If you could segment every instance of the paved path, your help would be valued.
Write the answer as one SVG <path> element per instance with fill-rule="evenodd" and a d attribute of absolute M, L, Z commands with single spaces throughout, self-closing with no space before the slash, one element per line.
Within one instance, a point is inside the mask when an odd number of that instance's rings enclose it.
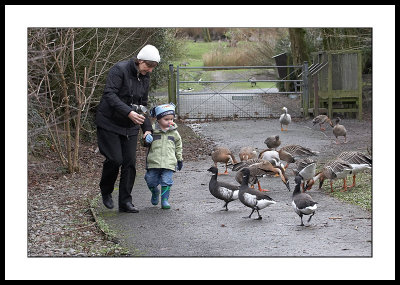
<path fill-rule="evenodd" d="M 117 234 L 121 242 L 139 256 L 171 256 L 210 257 L 219 256 L 260 257 L 283 256 L 287 257 L 300 256 L 316 256 L 335 257 L 339 256 L 366 257 L 372 256 L 371 214 L 359 207 L 341 202 L 319 191 L 314 187 L 309 193 L 319 203 L 317 211 L 308 227 L 299 226 L 300 220 L 291 207 L 291 199 L 292 193 L 288 191 L 279 178 L 266 178 L 261 180 L 261 185 L 271 190 L 270 196 L 279 202 L 259 212 L 264 218 L 260 220 L 247 219 L 241 218 L 249 214 L 251 210 L 238 201 L 230 203 L 228 212 L 222 211 L 223 202 L 215 199 L 209 192 L 208 185 L 210 174 L 206 171 L 212 164 L 210 156 L 195 162 L 185 162 L 183 170 L 175 174 L 170 196 L 171 210 L 164 210 L 150 204 L 150 192 L 145 185 L 143 174 L 139 174 L 132 193 L 135 206 L 141 211 L 137 214 L 119 213 L 116 209 L 110 210 L 101 205 L 99 209 L 100 214 Z M 261 149 L 265 148 L 263 141 L 268 135 L 281 134 L 282 145 L 297 143 L 321 152 L 322 158 L 324 151 L 336 148 L 357 149 L 361 144 L 349 135 L 349 144 L 336 146 L 329 127 L 324 135 L 317 127 L 311 128 L 309 122 L 293 122 L 289 127 L 289 131 L 281 133 L 276 120 L 243 120 L 205 123 L 194 126 L 199 132 L 214 139 L 218 145 L 230 146 L 237 155 L 241 146 L 252 145 Z M 350 133 L 360 127 L 357 120 L 351 120 Z M 234 173 L 230 172 L 229 176 L 219 176 L 225 181 L 234 182 Z M 293 177 L 289 170 L 291 190 L 295 187 Z M 113 200 L 117 200 L 116 192 Z M 220 164 L 221 171 L 225 168 Z"/>

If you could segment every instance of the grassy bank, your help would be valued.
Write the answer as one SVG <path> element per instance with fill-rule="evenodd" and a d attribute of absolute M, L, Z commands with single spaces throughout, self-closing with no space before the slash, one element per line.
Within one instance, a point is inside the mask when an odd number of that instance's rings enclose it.
<path fill-rule="evenodd" d="M 327 194 L 337 198 L 340 200 L 359 206 L 366 210 L 371 211 L 372 209 L 372 178 L 371 171 L 365 171 L 365 172 L 357 174 L 356 179 L 356 183 L 355 187 L 350 188 L 346 191 L 341 191 L 343 188 L 343 179 L 333 180 L 333 186 L 334 192 L 331 192 L 330 184 L 328 180 L 323 184 L 322 190 Z M 348 176 L 347 183 L 348 186 L 351 186 L 352 182 L 352 176 Z"/>

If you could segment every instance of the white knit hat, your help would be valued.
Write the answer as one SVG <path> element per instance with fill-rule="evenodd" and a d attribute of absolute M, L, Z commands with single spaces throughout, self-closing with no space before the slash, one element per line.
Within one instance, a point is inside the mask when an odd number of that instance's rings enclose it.
<path fill-rule="evenodd" d="M 137 59 L 144 60 L 154 61 L 158 63 L 160 62 L 160 55 L 158 49 L 152 45 L 146 45 L 140 50 L 137 56 Z"/>

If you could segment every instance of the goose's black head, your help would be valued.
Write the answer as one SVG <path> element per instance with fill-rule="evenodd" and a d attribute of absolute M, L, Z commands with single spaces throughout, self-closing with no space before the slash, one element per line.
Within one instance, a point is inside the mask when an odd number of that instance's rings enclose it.
<path fill-rule="evenodd" d="M 250 169 L 246 167 L 247 168 L 244 168 L 241 170 L 242 174 L 242 184 L 248 184 L 250 177 Z"/>
<path fill-rule="evenodd" d="M 298 175 L 295 177 L 295 183 L 296 185 L 300 185 L 302 181 L 302 177 Z"/>
<path fill-rule="evenodd" d="M 207 171 L 208 171 L 214 174 L 218 174 L 218 168 L 217 168 L 214 166 L 210 167 Z"/>

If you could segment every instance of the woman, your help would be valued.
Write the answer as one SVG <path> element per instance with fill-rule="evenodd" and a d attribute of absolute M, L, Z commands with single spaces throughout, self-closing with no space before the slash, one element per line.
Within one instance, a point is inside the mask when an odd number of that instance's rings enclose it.
<path fill-rule="evenodd" d="M 136 154 L 137 138 L 139 131 L 139 127 L 141 127 L 144 139 L 151 132 L 152 128 L 149 118 L 145 117 L 141 111 L 141 106 L 147 106 L 150 77 L 150 74 L 160 61 L 160 57 L 158 49 L 151 45 L 147 45 L 139 51 L 136 59 L 118 62 L 110 70 L 107 78 L 103 96 L 97 109 L 96 118 L 98 146 L 101 154 L 105 156 L 100 183 L 100 188 L 104 205 L 111 210 L 114 206 L 112 198 L 112 192 L 121 167 L 121 172 L 119 186 L 119 200 L 118 198 L 119 211 L 132 213 L 136 213 L 139 211 L 133 206 L 131 192 L 134 184 L 136 173 Z"/>

